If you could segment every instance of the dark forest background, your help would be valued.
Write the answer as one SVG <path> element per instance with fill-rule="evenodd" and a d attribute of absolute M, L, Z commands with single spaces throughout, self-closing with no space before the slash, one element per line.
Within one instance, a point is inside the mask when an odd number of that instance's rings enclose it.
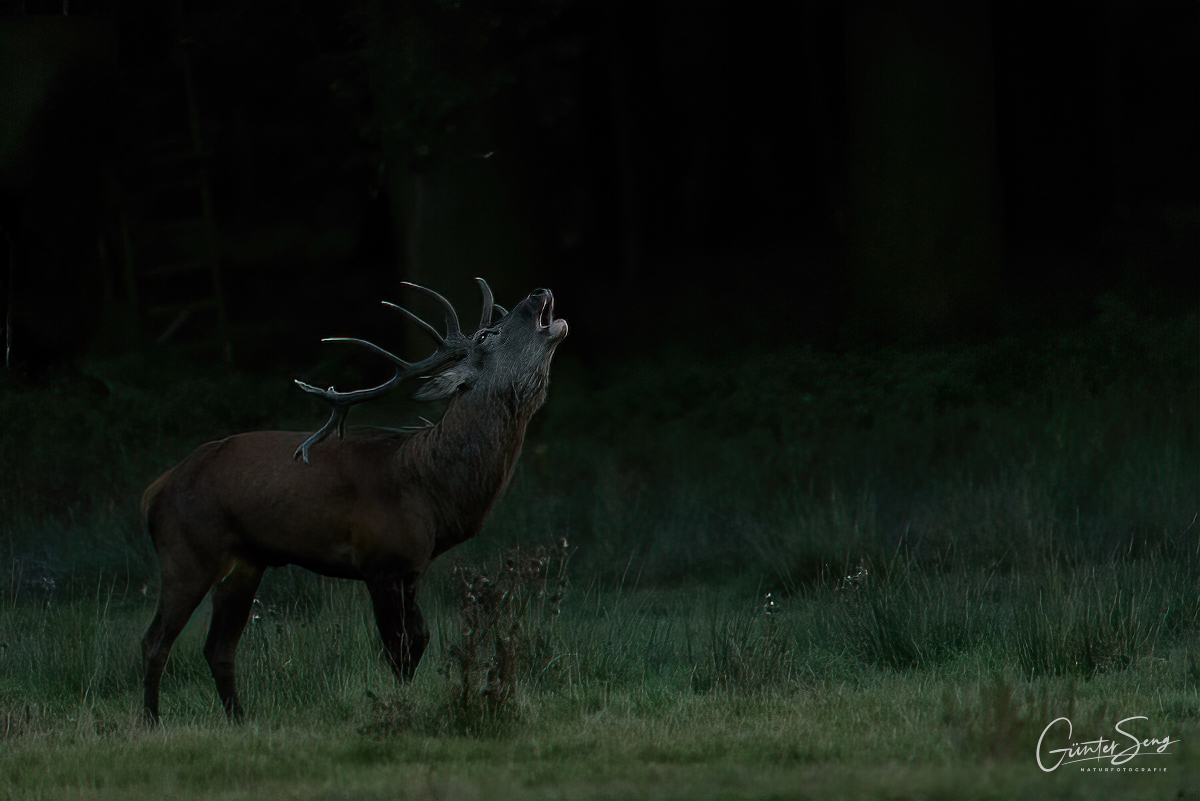
<path fill-rule="evenodd" d="M 863 797 L 961 796 L 967 772 L 992 796 L 1186 794 L 1189 761 L 1126 784 L 1041 784 L 1031 758 L 1045 724 L 1062 713 L 1102 733 L 1122 714 L 1154 716 L 1152 734 L 1195 743 L 1200 610 L 1200 4 L 1189 2 L 904 3 L 276 0 L 0 0 L 0 292 L 6 365 L 0 372 L 0 723 L 11 787 L 98 794 L 212 797 L 270 781 L 276 795 L 465 794 L 429 777 L 478 777 L 478 796 L 587 795 L 570 784 L 618 775 L 613 795 L 741 791 L 748 778 Z M 383 299 L 438 321 L 436 305 L 399 285 L 411 280 L 449 296 L 467 324 L 477 319 L 481 275 L 506 307 L 547 286 L 571 332 L 556 351 L 547 403 L 529 425 L 518 469 L 481 535 L 434 562 L 420 596 L 436 638 L 413 685 L 397 690 L 379 653 L 366 587 L 294 568 L 267 572 L 238 661 L 255 723 L 234 736 L 223 721 L 201 652 L 204 610 L 173 652 L 164 701 L 183 739 L 140 738 L 139 648 L 160 575 L 138 502 L 148 484 L 202 443 L 262 428 L 313 432 L 330 412 L 291 381 L 356 390 L 390 378 L 389 361 L 320 338 L 359 337 L 413 358 L 434 346 Z M 397 393 L 354 409 L 352 424 L 407 425 L 440 412 Z"/>
<path fill-rule="evenodd" d="M 4 0 L 0 5 L 0 215 L 9 366 L 27 376 L 80 357 L 118 354 L 158 343 L 196 345 L 189 353 L 250 369 L 301 370 L 316 358 L 319 336 L 352 333 L 396 346 L 405 334 L 377 301 L 404 300 L 397 285 L 404 278 L 435 287 L 468 311 L 479 303 L 471 277 L 486 276 L 502 303 L 512 304 L 534 287 L 550 286 L 573 330 L 566 350 L 585 364 L 678 345 L 698 355 L 757 343 L 806 343 L 833 350 L 880 342 L 918 343 L 1018 335 L 1086 323 L 1100 298 L 1116 298 L 1146 315 L 1188 313 L 1198 293 L 1198 6 L 1192 2 L 1099 3 L 469 2 L 143 2 Z"/>

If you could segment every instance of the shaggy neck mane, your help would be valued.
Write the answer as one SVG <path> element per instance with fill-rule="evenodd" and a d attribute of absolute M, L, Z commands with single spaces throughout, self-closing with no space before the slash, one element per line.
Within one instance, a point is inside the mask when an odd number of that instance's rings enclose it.
<path fill-rule="evenodd" d="M 467 392 L 454 397 L 437 425 L 415 435 L 410 444 L 417 465 L 440 465 L 440 471 L 418 468 L 412 478 L 421 481 L 426 489 L 426 495 L 443 533 L 436 545 L 435 553 L 439 553 L 476 535 L 489 511 L 507 484 L 518 460 L 530 414 L 522 414 L 517 405 L 508 399 L 480 396 Z"/>

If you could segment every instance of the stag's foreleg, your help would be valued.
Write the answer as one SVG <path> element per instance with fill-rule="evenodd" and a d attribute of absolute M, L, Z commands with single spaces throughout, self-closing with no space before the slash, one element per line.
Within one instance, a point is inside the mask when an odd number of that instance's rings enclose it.
<path fill-rule="evenodd" d="M 232 720 L 239 721 L 245 716 L 236 691 L 235 658 L 236 650 L 250 614 L 256 592 L 264 572 L 262 567 L 239 560 L 225 577 L 214 586 L 212 598 L 213 604 L 211 624 L 203 651 L 215 682 L 216 688 L 226 714 Z"/>
<path fill-rule="evenodd" d="M 376 577 L 367 581 L 373 604 L 376 621 L 390 665 L 399 681 L 406 682 L 411 680 L 429 641 L 429 635 L 422 615 L 416 603 L 417 574 L 390 574 Z"/>

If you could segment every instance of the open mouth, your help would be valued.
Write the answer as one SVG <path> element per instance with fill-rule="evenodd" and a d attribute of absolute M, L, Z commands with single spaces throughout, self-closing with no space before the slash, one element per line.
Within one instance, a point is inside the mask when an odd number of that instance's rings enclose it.
<path fill-rule="evenodd" d="M 537 314 L 537 323 L 539 328 L 544 328 L 549 327 L 553 320 L 553 313 L 554 303 L 553 296 L 548 290 L 540 297 L 540 308 Z"/>
<path fill-rule="evenodd" d="M 541 290 L 537 295 L 539 307 L 535 315 L 537 330 L 546 332 L 557 341 L 565 337 L 567 330 L 567 324 L 565 320 L 555 318 L 553 313 L 554 309 L 554 299 L 552 293 L 548 290 Z"/>

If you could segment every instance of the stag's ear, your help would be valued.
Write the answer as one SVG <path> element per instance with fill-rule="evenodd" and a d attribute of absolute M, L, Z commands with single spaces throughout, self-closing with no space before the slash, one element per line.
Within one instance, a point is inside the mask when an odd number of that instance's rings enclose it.
<path fill-rule="evenodd" d="M 431 377 L 420 390 L 413 395 L 413 399 L 419 401 L 436 401 L 446 399 L 450 397 L 467 383 L 471 373 L 465 363 L 461 362 Z"/>

